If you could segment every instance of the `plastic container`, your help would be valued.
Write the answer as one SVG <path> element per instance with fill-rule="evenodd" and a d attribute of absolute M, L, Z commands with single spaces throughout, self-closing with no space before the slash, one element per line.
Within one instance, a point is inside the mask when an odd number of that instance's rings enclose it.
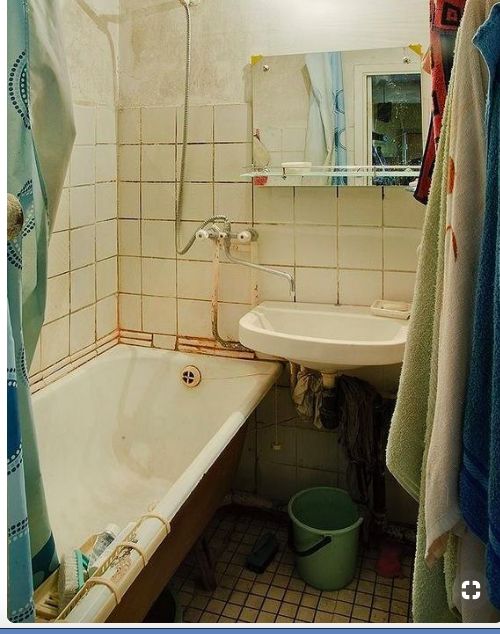
<path fill-rule="evenodd" d="M 360 525 L 363 520 L 356 505 L 347 492 L 341 489 L 329 487 L 316 487 L 298 492 L 289 502 L 288 512 L 292 522 L 293 538 L 292 548 L 296 557 L 296 565 L 301 578 L 310 585 L 321 590 L 336 590 L 347 586 L 354 576 L 356 568 Z"/>

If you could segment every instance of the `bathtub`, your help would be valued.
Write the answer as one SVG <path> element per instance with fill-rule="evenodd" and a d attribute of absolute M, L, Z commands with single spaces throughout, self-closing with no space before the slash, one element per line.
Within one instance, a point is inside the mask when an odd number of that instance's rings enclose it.
<path fill-rule="evenodd" d="M 105 620 L 139 619 L 152 603 L 179 563 L 202 532 L 211 515 L 230 486 L 238 461 L 243 438 L 245 421 L 277 378 L 280 366 L 276 363 L 207 356 L 123 345 L 118 345 L 32 396 L 41 465 L 52 528 L 59 553 L 79 546 L 111 522 L 123 527 L 151 510 L 171 524 L 171 533 L 157 516 L 144 520 L 137 530 L 138 544 L 149 562 L 158 549 L 163 571 L 154 571 L 153 560 L 145 567 L 142 554 L 130 550 L 128 567 L 117 583 L 119 587 L 118 598 L 107 586 L 93 586 L 64 619 L 70 622 L 101 622 Z M 181 376 L 185 366 L 197 366 L 202 382 L 192 388 L 196 371 Z M 126 605 L 125 596 L 132 596 L 134 604 L 142 603 L 138 613 Z"/>

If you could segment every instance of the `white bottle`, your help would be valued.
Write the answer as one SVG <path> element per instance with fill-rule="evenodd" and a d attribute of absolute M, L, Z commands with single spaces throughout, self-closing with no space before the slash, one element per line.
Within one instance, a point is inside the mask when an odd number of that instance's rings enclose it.
<path fill-rule="evenodd" d="M 110 524 L 106 526 L 104 531 L 98 535 L 95 541 L 93 546 L 92 551 L 89 557 L 89 569 L 99 557 L 106 549 L 116 538 L 120 531 L 119 527 L 114 524 Z"/>

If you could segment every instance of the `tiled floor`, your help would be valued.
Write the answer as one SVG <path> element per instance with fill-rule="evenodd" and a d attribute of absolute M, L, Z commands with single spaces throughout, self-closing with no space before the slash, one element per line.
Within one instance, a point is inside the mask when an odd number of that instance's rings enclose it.
<path fill-rule="evenodd" d="M 412 556 L 410 552 L 403 559 L 404 578 L 389 579 L 378 576 L 375 571 L 377 551 L 365 550 L 360 559 L 356 575 L 347 588 L 332 592 L 322 592 L 304 583 L 294 569 L 294 558 L 287 546 L 287 517 L 283 514 L 232 507 L 220 510 L 207 530 L 206 535 L 215 561 L 218 586 L 214 592 L 206 592 L 197 580 L 197 567 L 192 554 L 185 560 L 170 583 L 184 609 L 184 622 L 303 622 L 307 623 L 354 622 L 407 622 L 410 617 L 410 585 Z M 245 569 L 245 559 L 258 537 L 265 532 L 275 532 L 281 547 L 276 557 L 263 574 L 258 575 Z"/>

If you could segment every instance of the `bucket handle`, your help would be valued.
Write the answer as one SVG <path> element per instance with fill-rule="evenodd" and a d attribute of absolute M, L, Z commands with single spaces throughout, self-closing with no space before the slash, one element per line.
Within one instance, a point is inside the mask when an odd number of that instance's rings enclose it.
<path fill-rule="evenodd" d="M 318 542 L 309 548 L 303 551 L 298 550 L 295 545 L 293 541 L 292 528 L 290 524 L 289 529 L 289 546 L 292 551 L 296 556 L 301 557 L 306 557 L 311 555 L 317 552 L 327 545 L 332 542 L 332 537 L 328 535 L 324 535 Z"/>

